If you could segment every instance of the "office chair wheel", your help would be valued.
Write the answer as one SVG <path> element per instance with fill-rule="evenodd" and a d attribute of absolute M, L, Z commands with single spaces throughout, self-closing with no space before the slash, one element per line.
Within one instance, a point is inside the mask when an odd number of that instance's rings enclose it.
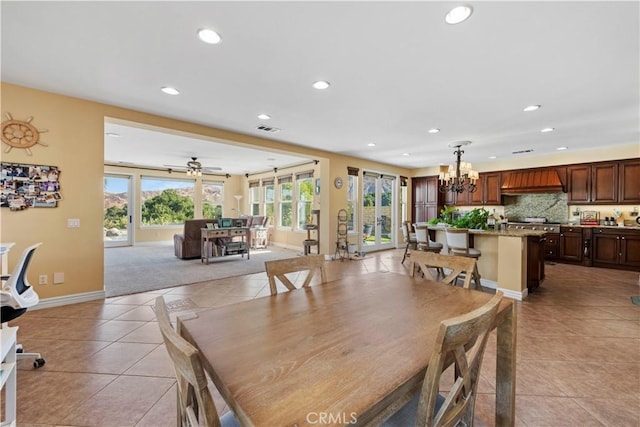
<path fill-rule="evenodd" d="M 38 359 L 35 359 L 34 363 L 33 364 L 34 369 L 37 369 L 45 365 L 45 359 L 41 358 Z"/>

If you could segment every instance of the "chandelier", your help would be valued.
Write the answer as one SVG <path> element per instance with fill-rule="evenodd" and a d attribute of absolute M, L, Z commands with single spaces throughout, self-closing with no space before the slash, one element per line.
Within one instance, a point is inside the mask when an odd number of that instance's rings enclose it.
<path fill-rule="evenodd" d="M 192 176 L 202 176 L 202 166 L 200 162 L 198 162 L 196 157 L 191 157 L 192 160 L 187 162 L 187 169 L 186 171 L 187 175 Z"/>
<path fill-rule="evenodd" d="M 449 165 L 445 172 L 443 169 L 439 174 L 439 192 L 447 192 L 458 193 L 467 192 L 472 193 L 476 191 L 476 182 L 479 176 L 477 171 L 473 171 L 471 163 L 461 161 L 461 155 L 465 152 L 459 148 L 471 144 L 471 141 L 460 141 L 449 144 L 449 147 L 457 149 L 453 152 L 456 156 L 456 161 L 455 165 Z"/>

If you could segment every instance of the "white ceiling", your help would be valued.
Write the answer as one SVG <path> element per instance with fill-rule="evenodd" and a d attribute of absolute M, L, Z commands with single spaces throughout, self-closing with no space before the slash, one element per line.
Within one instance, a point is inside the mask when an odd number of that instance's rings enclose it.
<path fill-rule="evenodd" d="M 546 155 L 565 145 L 570 151 L 640 142 L 640 35 L 639 2 L 469 2 L 475 10 L 469 21 L 451 27 L 443 19 L 453 2 L 1 2 L 3 81 L 234 131 L 411 168 L 430 166 L 453 161 L 451 141 L 471 140 L 463 159 L 484 164 L 491 155 L 501 160 L 513 158 L 513 151 L 533 149 L 527 156 Z M 236 165 L 222 155 L 227 147 L 190 140 L 146 147 L 136 138 L 106 138 L 106 160 L 150 165 L 183 164 L 194 155 L 206 166 L 218 166 L 231 174 L 269 169 L 268 153 L 247 153 L 244 164 Z M 213 28 L 223 36 L 221 45 L 207 45 L 196 39 L 197 28 Z M 331 83 L 329 90 L 317 91 L 310 85 L 321 78 Z M 255 130 L 262 123 L 282 129 L 273 135 Z M 182 94 L 172 97 L 159 91 L 161 86 L 175 86 Z M 542 104 L 538 111 L 526 113 L 521 110 L 529 104 Z M 256 116 L 267 112 L 273 119 L 263 122 Z M 544 127 L 555 127 L 555 132 L 540 133 Z M 441 128 L 441 133 L 429 134 L 428 128 Z M 126 150 L 112 148 L 126 142 Z"/>

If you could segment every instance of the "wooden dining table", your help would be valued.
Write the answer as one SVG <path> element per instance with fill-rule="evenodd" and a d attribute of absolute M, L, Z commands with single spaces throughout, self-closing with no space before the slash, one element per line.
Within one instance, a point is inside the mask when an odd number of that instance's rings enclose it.
<path fill-rule="evenodd" d="M 375 425 L 385 417 L 389 407 L 397 407 L 407 401 L 421 386 L 441 321 L 470 311 L 487 303 L 493 295 L 388 272 L 345 277 L 332 282 L 199 312 L 191 318 L 178 320 L 178 328 L 181 334 L 198 348 L 204 367 L 219 391 L 242 425 L 270 427 L 316 425 Z M 496 426 L 513 426 L 515 408 L 516 318 L 514 301 L 505 298 L 501 303 L 495 325 L 497 332 L 496 393 Z"/>

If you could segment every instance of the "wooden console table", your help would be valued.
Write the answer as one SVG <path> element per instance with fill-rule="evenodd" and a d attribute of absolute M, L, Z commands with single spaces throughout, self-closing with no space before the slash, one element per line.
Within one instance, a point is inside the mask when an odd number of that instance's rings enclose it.
<path fill-rule="evenodd" d="M 251 239 L 251 235 L 250 228 L 246 227 L 226 227 L 224 228 L 216 228 L 212 229 L 204 228 L 201 229 L 201 245 L 202 249 L 201 254 L 201 262 L 209 263 L 209 258 L 213 255 L 208 253 L 208 243 L 211 242 L 211 246 L 215 256 L 218 256 L 217 250 L 216 239 L 221 238 L 225 238 L 242 237 L 242 244 L 243 250 L 236 253 L 247 254 L 247 259 L 250 259 L 250 252 L 249 248 Z"/>

